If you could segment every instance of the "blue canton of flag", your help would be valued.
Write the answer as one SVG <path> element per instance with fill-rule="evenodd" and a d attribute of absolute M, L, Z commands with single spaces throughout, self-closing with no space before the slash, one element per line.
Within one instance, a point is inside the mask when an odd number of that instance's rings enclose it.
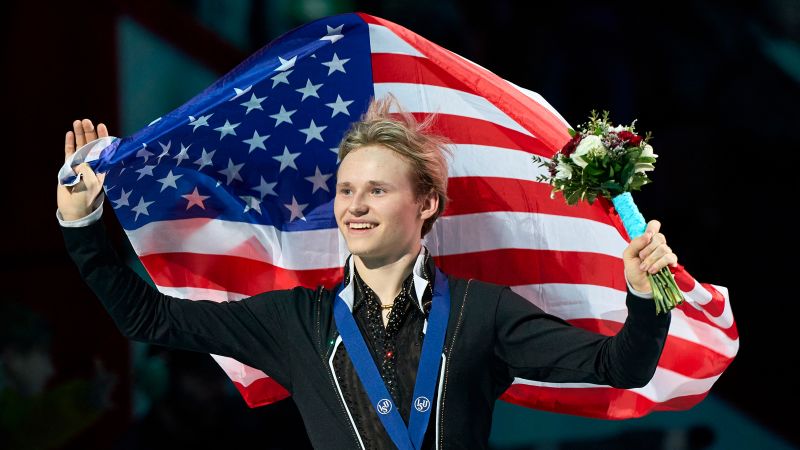
<path fill-rule="evenodd" d="M 338 145 L 351 122 L 361 115 L 373 94 L 370 67 L 369 35 L 365 25 L 357 16 L 345 15 L 318 21 L 291 33 L 291 39 L 279 39 L 252 56 L 223 78 L 183 106 L 155 121 L 148 127 L 106 152 L 96 170 L 109 169 L 106 181 L 107 190 L 122 226 L 127 230 L 137 229 L 151 222 L 201 217 L 269 225 L 286 232 L 337 227 L 332 213 Z"/>

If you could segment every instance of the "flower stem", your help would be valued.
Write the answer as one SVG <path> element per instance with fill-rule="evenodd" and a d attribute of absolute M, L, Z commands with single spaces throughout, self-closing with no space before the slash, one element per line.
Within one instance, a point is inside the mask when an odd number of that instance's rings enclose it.
<path fill-rule="evenodd" d="M 654 297 L 657 314 L 668 312 L 684 301 L 683 296 L 677 285 L 671 272 L 667 267 L 665 267 L 655 274 L 648 274 L 648 279 L 650 282 Z"/>

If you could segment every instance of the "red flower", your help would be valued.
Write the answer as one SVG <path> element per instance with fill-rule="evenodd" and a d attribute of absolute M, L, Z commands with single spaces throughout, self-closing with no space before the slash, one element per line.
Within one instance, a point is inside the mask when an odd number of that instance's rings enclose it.
<path fill-rule="evenodd" d="M 566 156 L 570 156 L 575 150 L 582 139 L 582 134 L 578 133 L 562 148 L 561 153 Z"/>
<path fill-rule="evenodd" d="M 637 146 L 641 143 L 642 139 L 640 136 L 629 131 L 625 130 L 626 131 L 621 131 L 617 133 L 620 139 L 624 141 L 628 141 L 632 146 Z"/>

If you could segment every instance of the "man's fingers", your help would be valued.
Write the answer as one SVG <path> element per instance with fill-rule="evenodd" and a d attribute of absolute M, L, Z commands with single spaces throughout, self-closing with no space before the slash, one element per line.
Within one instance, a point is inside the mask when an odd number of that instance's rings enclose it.
<path fill-rule="evenodd" d="M 107 137 L 109 136 L 107 128 L 104 123 L 100 123 L 97 127 L 97 131 L 99 139 L 100 138 Z"/>
<path fill-rule="evenodd" d="M 71 131 L 67 131 L 65 138 L 65 146 L 64 150 L 65 154 L 65 160 L 72 154 L 74 153 L 75 149 L 75 144 L 74 133 Z"/>
<path fill-rule="evenodd" d="M 79 148 L 85 144 L 86 142 L 84 134 L 83 125 L 80 120 L 75 120 L 73 123 L 73 131 L 75 135 L 76 144 L 76 148 Z"/>
<path fill-rule="evenodd" d="M 74 168 L 75 172 L 82 176 L 82 182 L 86 185 L 86 190 L 90 191 L 99 183 L 97 176 L 88 164 L 89 163 L 82 163 Z"/>
<path fill-rule="evenodd" d="M 90 119 L 84 119 L 82 122 L 82 127 L 84 132 L 85 138 L 85 144 L 91 142 L 97 139 L 97 133 L 93 124 Z"/>

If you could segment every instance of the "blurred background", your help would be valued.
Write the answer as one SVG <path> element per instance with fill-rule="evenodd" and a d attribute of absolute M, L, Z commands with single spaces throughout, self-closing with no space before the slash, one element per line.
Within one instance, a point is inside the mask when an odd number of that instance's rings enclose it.
<path fill-rule="evenodd" d="M 604 421 L 536 411 L 498 401 L 490 443 L 494 449 L 788 449 L 800 446 L 800 434 L 791 409 L 800 399 L 792 381 L 795 301 L 789 269 L 797 259 L 790 226 L 797 185 L 794 163 L 800 147 L 800 0 L 764 0 L 757 2 L 690 1 L 597 3 L 566 0 L 541 4 L 503 0 L 480 2 L 433 1 L 267 0 L 120 0 L 112 1 L 6 1 L 2 18 L 2 94 L 4 121 L 9 131 L 4 149 L 3 204 L 9 211 L 2 244 L 3 291 L 0 317 L 0 436 L 26 436 L 31 448 L 127 449 L 247 444 L 257 438 L 261 448 L 308 448 L 303 426 L 292 400 L 249 410 L 227 377 L 209 355 L 181 352 L 125 341 L 66 256 L 55 216 L 55 175 L 63 160 L 63 138 L 73 119 L 87 117 L 106 123 L 114 136 L 126 136 L 188 100 L 259 48 L 286 31 L 314 19 L 343 12 L 362 11 L 394 21 L 524 87 L 540 93 L 574 126 L 585 121 L 590 109 L 609 109 L 618 124 L 638 119 L 637 128 L 653 131 L 653 146 L 660 156 L 652 183 L 635 197 L 646 219 L 658 219 L 681 263 L 700 281 L 728 287 L 741 339 L 740 353 L 703 402 L 689 411 L 654 413 L 637 420 Z M 111 213 L 104 217 L 130 264 L 143 273 Z"/>

